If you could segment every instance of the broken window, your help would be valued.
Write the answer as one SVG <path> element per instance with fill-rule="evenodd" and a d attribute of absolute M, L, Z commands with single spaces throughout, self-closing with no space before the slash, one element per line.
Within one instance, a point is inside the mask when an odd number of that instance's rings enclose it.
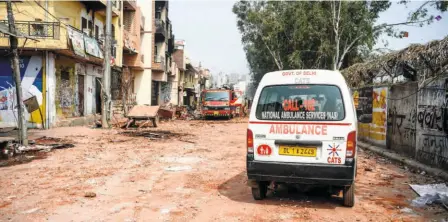
<path fill-rule="evenodd" d="M 62 70 L 61 73 L 61 78 L 62 80 L 66 80 L 69 81 L 70 79 L 70 73 L 66 70 Z"/>

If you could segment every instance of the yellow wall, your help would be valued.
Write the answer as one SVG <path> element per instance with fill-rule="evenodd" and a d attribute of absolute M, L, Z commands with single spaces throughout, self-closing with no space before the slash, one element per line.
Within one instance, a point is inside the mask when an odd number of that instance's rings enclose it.
<path fill-rule="evenodd" d="M 124 33 L 123 19 L 119 19 L 122 18 L 122 12 L 121 10 L 120 17 L 113 17 L 112 22 L 116 28 L 115 29 L 115 35 L 117 43 L 116 44 L 116 52 L 115 65 L 119 67 L 122 67 L 123 49 L 123 31 Z"/>
<path fill-rule="evenodd" d="M 27 41 L 25 46 L 26 48 L 45 49 L 68 49 L 67 38 L 67 32 L 66 25 L 72 26 L 78 29 L 81 29 L 81 15 L 84 8 L 85 11 L 85 5 L 79 1 L 48 1 L 48 11 L 53 15 L 47 15 L 47 19 L 45 19 L 45 10 L 39 6 L 35 1 L 24 1 L 20 3 L 13 3 L 13 10 L 16 21 L 35 21 L 35 19 L 42 19 L 42 21 L 57 22 L 57 17 L 61 22 L 59 39 L 40 38 L 38 42 L 29 40 Z M 115 27 L 115 35 L 117 39 L 117 48 L 115 64 L 120 67 L 122 66 L 123 36 L 123 21 L 118 17 L 122 17 L 123 13 L 122 6 L 120 11 L 115 10 L 115 14 L 119 15 L 113 17 L 113 23 Z M 106 20 L 105 15 L 105 10 L 100 12 L 96 12 L 94 17 L 104 24 Z M 6 3 L 0 3 L 0 17 L 6 19 Z M 0 38 L 0 47 L 4 47 L 9 46 L 9 42 L 7 38 Z M 22 47 L 24 43 L 24 39 L 19 39 L 19 45 Z M 45 3 L 43 3 L 43 7 L 45 7 Z"/>
<path fill-rule="evenodd" d="M 45 18 L 45 11 L 41 8 L 33 1 L 24 1 L 20 3 L 13 3 L 13 10 L 14 16 L 16 21 L 35 21 L 35 19 L 42 19 L 42 21 L 46 21 Z M 60 33 L 60 39 L 37 39 L 40 41 L 38 42 L 30 40 L 27 41 L 25 47 L 30 48 L 35 48 L 39 49 L 43 48 L 60 49 L 66 49 L 67 47 L 66 33 L 61 26 Z M 0 5 L 0 16 L 4 21 L 7 17 L 6 7 L 6 3 L 2 2 Z M 0 38 L 0 47 L 9 46 L 9 42 L 7 38 Z M 21 38 L 19 40 L 19 46 L 24 46 L 25 39 Z M 55 22 L 54 18 L 46 20 L 49 22 Z"/>

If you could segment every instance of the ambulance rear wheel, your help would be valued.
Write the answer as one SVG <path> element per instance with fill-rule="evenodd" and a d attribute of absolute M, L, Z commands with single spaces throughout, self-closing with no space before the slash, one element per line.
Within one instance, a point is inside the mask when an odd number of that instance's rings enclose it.
<path fill-rule="evenodd" d="M 347 207 L 353 207 L 355 202 L 355 196 L 354 194 L 355 186 L 353 183 L 352 185 L 344 187 L 343 194 L 343 205 Z"/>
<path fill-rule="evenodd" d="M 265 182 L 257 182 L 257 185 L 258 186 L 250 188 L 252 189 L 252 194 L 254 199 L 257 200 L 263 200 L 266 196 L 267 192 L 267 188 L 268 184 Z"/>

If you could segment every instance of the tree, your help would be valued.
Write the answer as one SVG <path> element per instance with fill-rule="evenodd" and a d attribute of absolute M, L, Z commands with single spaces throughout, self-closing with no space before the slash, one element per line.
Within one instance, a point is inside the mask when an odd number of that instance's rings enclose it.
<path fill-rule="evenodd" d="M 368 1 L 352 2 L 334 1 L 330 2 L 332 11 L 332 24 L 335 35 L 335 62 L 333 68 L 337 70 L 341 69 L 346 54 L 355 48 L 354 44 L 359 41 L 364 43 L 372 51 L 372 47 L 377 41 L 379 36 L 384 33 L 392 37 L 403 38 L 405 34 L 399 27 L 414 25 L 422 26 L 431 24 L 435 20 L 435 16 L 427 13 L 429 8 L 434 8 L 441 12 L 447 12 L 448 1 L 436 0 L 438 1 L 425 1 L 415 10 L 410 13 L 407 19 L 402 22 L 396 23 L 386 23 L 375 25 L 374 24 L 379 17 L 379 13 L 386 11 L 391 6 L 391 2 L 387 1 Z M 344 27 L 355 28 L 348 36 L 343 36 Z M 406 4 L 411 1 L 406 0 L 397 3 L 400 4 Z M 341 40 L 345 39 L 345 45 L 340 45 Z M 368 29 L 360 30 L 359 27 L 364 27 Z"/>
<path fill-rule="evenodd" d="M 233 12 L 237 15 L 238 21 L 237 25 L 242 35 L 242 41 L 251 72 L 254 76 L 254 80 L 258 83 L 264 73 L 275 70 L 306 68 L 324 68 L 329 69 L 336 60 L 333 56 L 334 46 L 334 37 L 335 33 L 332 33 L 334 23 L 329 22 L 328 18 L 331 18 L 331 4 L 327 2 L 286 2 L 282 1 L 278 2 L 251 2 L 241 1 L 234 5 Z M 362 23 L 365 16 L 359 16 L 360 19 L 351 21 L 350 26 L 356 26 L 363 25 L 362 27 L 354 28 L 343 26 L 339 26 L 348 30 L 342 30 L 339 34 L 338 40 L 341 42 L 341 37 L 356 35 L 355 31 L 360 32 L 364 29 L 363 27 L 371 28 L 371 24 L 367 22 Z M 352 13 L 349 11 L 362 8 L 362 4 L 358 3 L 351 4 L 347 3 L 342 4 L 347 5 L 340 15 L 345 15 L 339 17 L 340 22 L 345 22 Z M 349 63 L 345 62 L 346 58 L 355 59 L 358 57 L 358 53 L 351 50 L 345 50 L 342 57 L 338 57 L 337 59 L 341 66 Z M 365 43 L 367 38 L 361 39 L 364 41 L 355 41 L 349 48 L 355 48 Z"/>
<path fill-rule="evenodd" d="M 424 2 L 417 10 L 410 14 L 408 19 L 401 23 L 375 25 L 381 12 L 386 11 L 392 4 L 388 1 L 315 1 L 311 2 L 297 1 L 290 2 L 280 1 L 240 1 L 234 4 L 233 11 L 237 17 L 237 26 L 242 35 L 242 41 L 251 73 L 256 85 L 265 73 L 276 70 L 316 68 L 331 69 L 342 69 L 371 56 L 368 55 L 382 33 L 397 37 L 402 37 L 404 32 L 396 27 L 415 24 L 425 25 L 433 21 L 434 17 L 428 14 L 428 7 L 434 7 L 443 12 L 447 10 L 447 2 L 441 1 Z M 406 4 L 408 1 L 403 1 L 399 4 Z"/>

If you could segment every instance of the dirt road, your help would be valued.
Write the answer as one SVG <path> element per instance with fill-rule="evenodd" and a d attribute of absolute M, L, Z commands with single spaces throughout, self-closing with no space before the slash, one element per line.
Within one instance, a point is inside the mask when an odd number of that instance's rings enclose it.
<path fill-rule="evenodd" d="M 407 184 L 413 182 L 435 182 L 431 177 L 416 174 L 372 154 L 360 151 L 360 156 L 356 195 L 356 205 L 352 208 L 341 207 L 339 198 L 329 198 L 321 192 L 287 194 L 287 190 L 281 189 L 275 193 L 269 193 L 267 199 L 259 202 L 254 201 L 246 184 L 245 165 L 245 147 L 246 121 L 234 121 L 174 121 L 162 124 L 157 130 L 149 128 L 141 131 L 106 130 L 85 128 L 59 128 L 46 131 L 35 132 L 36 137 L 45 135 L 60 138 L 74 144 L 73 148 L 55 150 L 45 153 L 28 154 L 22 157 L 23 162 L 0 167 L 0 221 L 281 221 L 417 221 L 440 220 L 448 217 L 447 212 L 439 207 L 417 209 L 410 206 L 411 200 L 417 197 Z"/>

